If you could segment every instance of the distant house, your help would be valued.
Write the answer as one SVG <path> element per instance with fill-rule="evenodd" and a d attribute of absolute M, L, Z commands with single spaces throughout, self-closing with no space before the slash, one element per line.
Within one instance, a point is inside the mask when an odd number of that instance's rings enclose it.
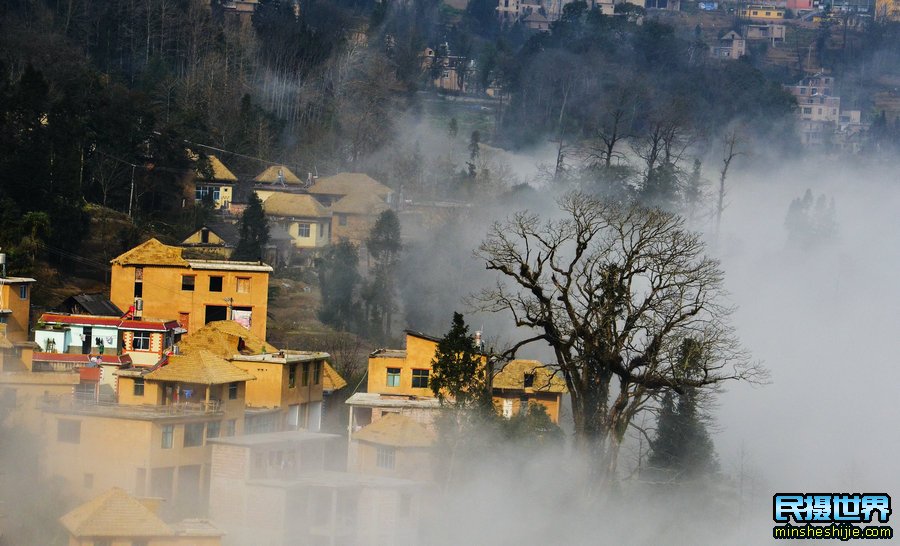
<path fill-rule="evenodd" d="M 545 32 L 550 32 L 550 22 L 545 16 L 538 12 L 532 12 L 523 19 L 524 26 L 530 30 Z"/>
<path fill-rule="evenodd" d="M 348 470 L 365 474 L 412 479 L 424 482 L 433 480 L 431 461 L 433 457 L 432 449 L 436 437 L 434 432 L 413 419 L 398 413 L 391 413 L 361 429 L 354 434 L 349 453 Z"/>
<path fill-rule="evenodd" d="M 785 41 L 786 31 L 786 26 L 781 24 L 750 24 L 746 25 L 744 30 L 745 38 L 748 41 L 763 40 L 771 41 L 772 45 Z"/>
<path fill-rule="evenodd" d="M 238 181 L 237 177 L 214 155 L 208 155 L 211 173 L 204 173 L 198 170 L 194 181 L 195 189 L 195 203 L 200 203 L 205 199 L 211 199 L 215 209 L 228 210 L 233 199 L 234 189 Z"/>
<path fill-rule="evenodd" d="M 558 422 L 562 396 L 567 390 L 564 379 L 547 365 L 535 360 L 517 360 L 509 361 L 493 378 L 492 387 L 494 405 L 502 416 L 509 418 L 527 409 L 528 404 L 540 404 L 546 409 L 551 421 Z"/>
<path fill-rule="evenodd" d="M 822 74 L 817 74 L 799 81 L 796 85 L 784 86 L 785 90 L 792 94 L 796 99 L 799 107 L 796 113 L 801 142 L 806 147 L 815 148 L 852 150 L 859 149 L 862 135 L 868 127 L 861 122 L 861 111 L 844 109 L 839 96 L 832 95 L 836 87 L 835 78 Z"/>
<path fill-rule="evenodd" d="M 476 72 L 476 60 L 461 56 L 450 54 L 449 46 L 445 43 L 441 49 L 441 53 L 431 48 L 426 48 L 420 56 L 422 71 L 432 86 L 440 90 L 462 93 L 468 93 L 472 87 L 472 80 Z"/>
<path fill-rule="evenodd" d="M 719 59 L 729 59 L 736 60 L 745 55 L 746 51 L 746 42 L 738 33 L 732 30 L 720 37 L 717 44 L 710 48 L 710 56 Z"/>
<path fill-rule="evenodd" d="M 339 436 L 303 431 L 293 431 L 213 440 L 210 492 L 210 518 L 226 532 L 224 544 L 228 546 L 263 544 L 270 546 L 290 546 L 298 544 L 350 544 L 362 546 L 375 546 L 383 544 L 410 545 L 422 543 L 417 537 L 423 516 L 422 510 L 425 488 L 414 480 L 333 470 Z"/>
<path fill-rule="evenodd" d="M 113 487 L 64 515 L 59 521 L 69 534 L 68 546 L 131 545 L 178 546 L 220 546 L 223 533 L 206 520 L 190 519 L 171 524 L 165 523 L 157 513 L 160 503 L 159 499 L 137 499 L 118 487 Z"/>
<path fill-rule="evenodd" d="M 306 194 L 275 192 L 268 195 L 263 202 L 263 209 L 271 221 L 279 225 L 291 238 L 294 248 L 301 249 L 313 249 L 327 246 L 331 240 L 332 224 L 332 212 L 312 195 Z"/>
<path fill-rule="evenodd" d="M 333 176 L 319 179 L 308 191 L 322 203 L 332 209 L 332 237 L 335 241 L 343 237 L 357 244 L 364 242 L 375 223 L 379 214 L 390 207 L 393 197 L 393 190 L 368 176 L 361 173 L 341 173 Z"/>
<path fill-rule="evenodd" d="M 292 192 L 301 191 L 305 188 L 307 184 L 299 178 L 287 167 L 283 165 L 274 165 L 267 168 L 253 179 L 253 190 L 261 200 L 265 201 L 273 192 Z"/>
<path fill-rule="evenodd" d="M 0 277 L 0 369 L 11 371 L 25 368 L 23 362 L 28 359 L 27 353 L 33 349 L 30 337 L 29 330 L 32 284 L 36 282 L 34 278 L 18 277 Z"/>
<path fill-rule="evenodd" d="M 784 20 L 785 9 L 781 7 L 777 7 L 772 5 L 748 5 L 748 6 L 740 8 L 740 16 L 745 19 L 767 21 Z"/>
<path fill-rule="evenodd" d="M 180 246 L 191 249 L 198 252 L 205 257 L 216 259 L 229 259 L 240 238 L 239 225 L 228 222 L 214 222 L 206 224 L 183 240 Z"/>

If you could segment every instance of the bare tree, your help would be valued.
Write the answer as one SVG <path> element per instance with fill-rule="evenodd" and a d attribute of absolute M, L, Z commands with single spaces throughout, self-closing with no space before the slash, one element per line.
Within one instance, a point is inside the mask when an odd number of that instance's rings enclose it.
<path fill-rule="evenodd" d="M 686 388 L 709 389 L 727 380 L 760 380 L 764 371 L 750 362 L 738 344 L 728 320 L 731 310 L 724 302 L 723 275 L 716 261 L 704 255 L 705 246 L 698 235 L 686 230 L 682 218 L 659 210 L 618 207 L 579 193 L 568 194 L 558 202 L 564 216 L 543 221 L 538 215 L 520 211 L 504 222 L 495 224 L 477 252 L 488 268 L 502 274 L 495 287 L 483 290 L 477 298 L 482 310 L 510 313 L 517 326 L 531 329 L 530 335 L 505 352 L 510 359 L 521 347 L 534 342 L 548 343 L 555 354 L 557 371 L 565 378 L 572 400 L 576 444 L 589 461 L 600 461 L 589 469 L 593 482 L 615 479 L 620 444 L 633 419 L 654 398 L 669 389 L 682 393 Z M 703 349 L 698 371 L 687 372 L 676 357 L 680 344 L 689 337 L 697 341 Z"/>
<path fill-rule="evenodd" d="M 716 222 L 715 235 L 717 241 L 720 233 L 721 220 L 725 205 L 726 183 L 727 174 L 731 164 L 735 157 L 742 154 L 738 147 L 740 141 L 737 130 L 733 130 L 725 135 L 723 142 L 723 167 L 720 173 L 720 181 L 716 213 Z"/>

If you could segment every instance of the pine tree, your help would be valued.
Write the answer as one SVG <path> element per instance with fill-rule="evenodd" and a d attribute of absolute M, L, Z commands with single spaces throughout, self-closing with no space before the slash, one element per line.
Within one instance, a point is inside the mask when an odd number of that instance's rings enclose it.
<path fill-rule="evenodd" d="M 401 235 L 399 218 L 393 210 L 388 209 L 380 214 L 366 242 L 368 250 L 375 262 L 373 278 L 364 291 L 364 296 L 367 306 L 367 315 L 370 329 L 369 336 L 379 343 L 385 341 L 390 334 L 394 311 L 396 307 L 396 280 L 398 273 L 399 258 L 402 250 Z"/>
<path fill-rule="evenodd" d="M 252 261 L 262 260 L 266 246 L 269 240 L 269 229 L 261 201 L 255 193 L 251 193 L 249 203 L 242 215 L 240 237 L 239 241 L 232 255 L 232 259 Z"/>
<path fill-rule="evenodd" d="M 432 370 L 430 378 L 430 386 L 436 397 L 443 403 L 449 403 L 460 409 L 474 407 L 490 407 L 490 395 L 488 391 L 489 380 L 485 364 L 485 359 L 476 346 L 462 315 L 454 311 L 451 328 L 438 343 L 435 355 L 432 361 Z"/>
<path fill-rule="evenodd" d="M 685 388 L 680 394 L 668 389 L 661 399 L 656 438 L 651 442 L 650 466 L 666 472 L 673 481 L 684 481 L 714 474 L 719 470 L 713 442 L 707 430 L 698 398 L 700 393 L 694 388 Z M 681 363 L 687 375 L 699 369 L 699 360 L 703 358 L 702 349 L 699 343 L 691 339 L 685 339 L 681 348 Z"/>
<path fill-rule="evenodd" d="M 356 291 L 361 279 L 358 269 L 359 257 L 357 247 L 345 239 L 328 247 L 321 258 L 316 263 L 322 299 L 322 306 L 319 311 L 319 317 L 322 322 L 341 330 L 357 331 L 358 321 L 358 307 L 356 297 Z"/>

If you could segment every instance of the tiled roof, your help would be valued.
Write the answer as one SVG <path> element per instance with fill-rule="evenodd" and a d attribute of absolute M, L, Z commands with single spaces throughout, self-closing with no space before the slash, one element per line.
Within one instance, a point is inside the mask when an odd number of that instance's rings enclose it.
<path fill-rule="evenodd" d="M 405 416 L 395 413 L 390 413 L 360 430 L 353 435 L 353 439 L 382 445 L 398 447 L 428 447 L 432 445 L 435 438 L 434 433 L 427 429 L 421 424 Z"/>
<path fill-rule="evenodd" d="M 309 192 L 313 194 L 334 195 L 348 195 L 356 193 L 365 194 L 372 194 L 384 197 L 392 193 L 392 189 L 362 173 L 339 173 L 335 175 L 319 179 L 310 187 Z"/>
<path fill-rule="evenodd" d="M 172 381 L 210 385 L 252 380 L 256 378 L 222 358 L 206 350 L 200 350 L 182 354 L 168 356 L 168 364 L 145 375 L 146 379 L 157 381 Z"/>
<path fill-rule="evenodd" d="M 160 331 L 172 330 L 178 327 L 178 323 L 176 320 L 148 319 L 122 319 L 118 317 L 87 315 L 76 315 L 49 313 L 45 313 L 40 317 L 39 322 L 55 324 L 89 325 L 94 326 L 108 326 L 122 329 L 135 330 Z"/>
<path fill-rule="evenodd" d="M 324 362 L 324 372 L 323 389 L 326 391 L 335 391 L 343 388 L 348 385 L 346 381 L 328 362 Z"/>
<path fill-rule="evenodd" d="M 533 386 L 527 389 L 539 392 L 546 392 L 563 393 L 568 391 L 564 379 L 558 374 L 554 374 L 554 370 L 536 360 L 516 360 L 509 361 L 504 367 L 493 379 L 492 388 L 519 390 L 526 390 L 524 384 L 525 374 L 534 374 Z"/>
<path fill-rule="evenodd" d="M 86 503 L 81 505 L 59 519 L 62 524 L 73 537 L 119 537 L 123 538 L 140 537 L 153 537 L 174 536 L 174 531 L 160 519 L 157 515 L 138 500 L 130 496 L 122 489 L 115 487 Z"/>
<path fill-rule="evenodd" d="M 265 214 L 275 216 L 304 217 L 317 218 L 328 217 L 332 214 L 314 198 L 308 194 L 294 194 L 288 193 L 276 192 L 267 197 L 263 204 Z"/>
<path fill-rule="evenodd" d="M 389 208 L 388 204 L 380 197 L 374 194 L 353 193 L 345 196 L 332 204 L 332 210 L 337 213 L 352 214 L 363 214 L 376 215 Z"/>
<path fill-rule="evenodd" d="M 200 173 L 197 178 L 204 181 L 217 181 L 229 183 L 235 183 L 238 179 L 215 155 L 208 155 L 208 160 L 209 160 L 212 172 L 212 178 L 208 179 Z"/>
<path fill-rule="evenodd" d="M 281 176 L 286 185 L 301 185 L 302 181 L 288 168 L 282 165 L 275 165 L 269 167 L 253 179 L 255 182 L 262 183 L 275 184 L 279 183 L 279 171 L 281 172 Z"/>
<path fill-rule="evenodd" d="M 182 258 L 182 249 L 178 247 L 169 246 L 162 243 L 154 237 L 135 247 L 112 260 L 111 263 L 119 265 L 162 265 L 181 266 L 186 267 L 189 263 Z"/>
<path fill-rule="evenodd" d="M 228 359 L 237 354 L 242 352 L 246 354 L 259 354 L 263 352 L 276 353 L 278 349 L 264 341 L 236 322 L 227 320 L 211 322 L 189 334 L 179 344 L 179 348 L 183 354 L 200 351 L 208 351 L 219 357 Z M 240 339 L 243 341 L 243 351 L 239 350 Z"/>

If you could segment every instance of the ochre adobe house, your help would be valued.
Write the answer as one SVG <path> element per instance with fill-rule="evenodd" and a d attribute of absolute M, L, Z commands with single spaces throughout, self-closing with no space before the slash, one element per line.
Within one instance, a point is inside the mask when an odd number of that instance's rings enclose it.
<path fill-rule="evenodd" d="M 220 546 L 223 533 L 204 520 L 193 519 L 167 525 L 158 515 L 159 499 L 139 499 L 131 496 L 117 486 L 79 506 L 60 518 L 60 522 L 69 534 L 68 546 L 139 546 Z"/>
<path fill-rule="evenodd" d="M 135 316 L 177 319 L 181 326 L 189 332 L 209 322 L 220 320 L 233 320 L 246 326 L 253 334 L 262 339 L 266 338 L 266 321 L 269 275 L 272 271 L 271 266 L 257 262 L 243 262 L 219 260 L 194 260 L 183 258 L 183 248 L 166 245 L 155 239 L 150 239 L 112 260 L 111 301 L 122 309 L 136 308 Z"/>
<path fill-rule="evenodd" d="M 332 213 L 313 197 L 307 194 L 276 192 L 270 192 L 263 202 L 263 208 L 267 216 L 287 231 L 290 236 L 294 247 L 300 249 L 318 248 L 328 245 L 331 239 L 332 225 Z"/>
<path fill-rule="evenodd" d="M 0 277 L 0 370 L 12 371 L 25 369 L 24 361 L 30 361 L 30 353 L 33 348 L 29 332 L 31 286 L 36 279 L 21 277 Z"/>
<path fill-rule="evenodd" d="M 238 181 L 237 177 L 214 155 L 207 155 L 213 176 L 209 177 L 198 171 L 195 180 L 195 191 L 194 198 L 196 204 L 200 204 L 204 198 L 211 199 L 215 209 L 228 210 L 233 199 L 234 188 Z"/>
<path fill-rule="evenodd" d="M 45 458 L 45 474 L 62 478 L 65 491 L 84 500 L 115 485 L 140 496 L 161 497 L 167 501 L 165 508 L 181 516 L 202 514 L 205 509 L 208 490 L 210 451 L 207 439 L 244 434 L 245 384 L 254 377 L 207 351 L 198 351 L 190 354 L 170 356 L 167 364 L 152 371 L 134 369 L 118 371 L 118 402 L 112 403 L 69 396 L 48 397 L 43 401 L 44 419 L 44 452 L 54 456 Z"/>
<path fill-rule="evenodd" d="M 274 165 L 267 168 L 253 179 L 254 185 L 254 191 L 261 200 L 265 201 L 273 192 L 295 192 L 303 190 L 304 184 L 289 168 L 283 165 Z"/>
<path fill-rule="evenodd" d="M 380 349 L 371 354 L 368 363 L 367 392 L 354 394 L 345 402 L 351 406 L 349 428 L 351 435 L 389 414 L 398 413 L 430 427 L 434 419 L 434 411 L 440 407 L 429 385 L 431 369 L 439 338 L 413 331 L 406 330 L 406 350 Z M 567 392 L 564 382 L 547 366 L 534 360 L 513 360 L 492 374 L 492 396 L 494 405 L 503 416 L 509 418 L 518 413 L 530 403 L 538 403 L 545 407 L 552 421 L 558 422 L 562 394 Z M 482 354 L 482 361 L 487 365 L 488 355 Z"/>
<path fill-rule="evenodd" d="M 279 350 L 232 321 L 218 321 L 210 323 L 193 333 L 179 344 L 179 350 L 185 354 L 202 350 L 207 350 L 227 360 L 237 367 L 254 376 L 257 380 L 247 383 L 245 428 L 248 433 L 259 433 L 303 429 L 319 431 L 323 412 L 323 394 L 346 386 L 346 382 L 328 363 L 329 353 L 320 352 Z"/>
<path fill-rule="evenodd" d="M 368 235 L 378 216 L 393 200 L 393 190 L 363 173 L 339 173 L 333 176 L 318 179 L 307 191 L 333 212 L 331 229 L 333 241 L 345 238 L 357 244 L 362 243 Z"/>
<path fill-rule="evenodd" d="M 423 482 L 432 481 L 432 464 L 433 453 L 431 449 L 435 441 L 435 433 L 418 422 L 401 414 L 391 413 L 363 428 L 353 435 L 348 457 L 348 469 L 365 474 L 410 479 Z"/>

